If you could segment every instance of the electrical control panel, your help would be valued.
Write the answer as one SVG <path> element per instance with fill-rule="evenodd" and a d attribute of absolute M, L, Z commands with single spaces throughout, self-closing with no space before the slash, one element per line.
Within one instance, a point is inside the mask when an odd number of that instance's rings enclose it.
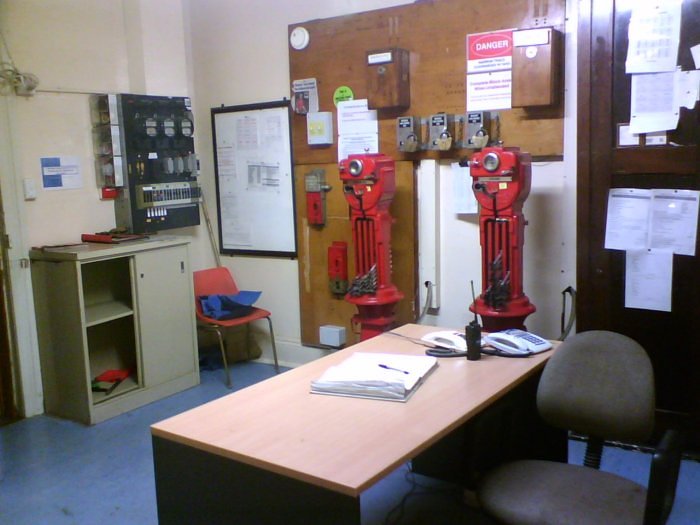
<path fill-rule="evenodd" d="M 98 182 L 103 186 L 119 188 L 115 203 L 116 225 L 134 233 L 148 233 L 162 230 L 196 225 L 200 224 L 199 205 L 201 194 L 198 180 L 198 164 L 194 148 L 194 122 L 189 98 L 124 94 L 111 95 L 95 95 L 91 99 L 98 170 Z M 110 136 L 112 145 L 107 145 L 103 140 Z"/>

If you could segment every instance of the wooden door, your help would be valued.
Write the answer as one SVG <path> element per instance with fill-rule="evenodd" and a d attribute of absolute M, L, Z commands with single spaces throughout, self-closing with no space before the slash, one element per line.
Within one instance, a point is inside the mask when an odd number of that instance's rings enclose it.
<path fill-rule="evenodd" d="M 649 147 L 616 147 L 617 125 L 629 121 L 631 76 L 624 72 L 631 4 L 612 0 L 592 0 L 580 3 L 578 63 L 578 176 L 577 281 L 578 285 L 577 330 L 611 329 L 632 337 L 646 348 L 654 365 L 659 413 L 673 420 L 694 421 L 700 412 L 700 348 L 695 329 L 700 318 L 700 249 L 696 246 L 696 256 L 673 255 L 672 312 L 666 312 L 629 308 L 624 305 L 625 269 L 625 251 L 605 250 L 604 245 L 608 194 L 610 187 L 700 189 L 700 108 L 697 103 L 692 111 L 682 108 L 678 128 L 668 133 L 669 141 L 677 145 Z M 700 0 L 684 0 L 682 10 L 682 25 L 678 61 L 684 70 L 694 69 L 689 48 L 700 40 Z M 698 449 L 699 440 L 693 446 Z"/>
<path fill-rule="evenodd" d="M 11 421 L 19 416 L 14 401 L 13 390 L 12 367 L 11 369 L 9 322 L 7 311 L 7 306 L 5 300 L 6 295 L 5 276 L 4 267 L 0 267 L 0 321 L 1 325 L 0 330 L 0 424 Z"/>

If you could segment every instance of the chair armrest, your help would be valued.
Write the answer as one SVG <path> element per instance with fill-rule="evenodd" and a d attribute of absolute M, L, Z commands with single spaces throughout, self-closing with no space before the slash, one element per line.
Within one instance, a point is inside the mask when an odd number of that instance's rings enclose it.
<path fill-rule="evenodd" d="M 684 434 L 681 430 L 669 429 L 664 434 L 652 457 L 646 503 L 644 525 L 660 525 L 665 523 L 671 511 L 674 502 L 678 477 L 682 456 Z"/>

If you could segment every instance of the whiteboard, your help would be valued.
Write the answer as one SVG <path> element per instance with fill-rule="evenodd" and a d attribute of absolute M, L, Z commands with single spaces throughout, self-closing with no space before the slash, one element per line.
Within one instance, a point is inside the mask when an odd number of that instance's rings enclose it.
<path fill-rule="evenodd" d="M 295 257 L 297 253 L 294 196 L 293 166 L 291 153 L 290 104 L 287 99 L 280 101 L 246 105 L 211 108 L 219 234 L 219 252 L 223 254 L 261 255 L 287 257 Z"/>

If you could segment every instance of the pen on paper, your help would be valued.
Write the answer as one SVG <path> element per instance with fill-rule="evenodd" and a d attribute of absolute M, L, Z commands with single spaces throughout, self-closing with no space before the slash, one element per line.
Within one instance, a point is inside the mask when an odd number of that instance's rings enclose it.
<path fill-rule="evenodd" d="M 409 374 L 409 372 L 405 370 L 398 369 L 385 364 L 378 364 L 378 366 L 384 369 L 391 370 L 403 373 L 405 374 Z"/>

